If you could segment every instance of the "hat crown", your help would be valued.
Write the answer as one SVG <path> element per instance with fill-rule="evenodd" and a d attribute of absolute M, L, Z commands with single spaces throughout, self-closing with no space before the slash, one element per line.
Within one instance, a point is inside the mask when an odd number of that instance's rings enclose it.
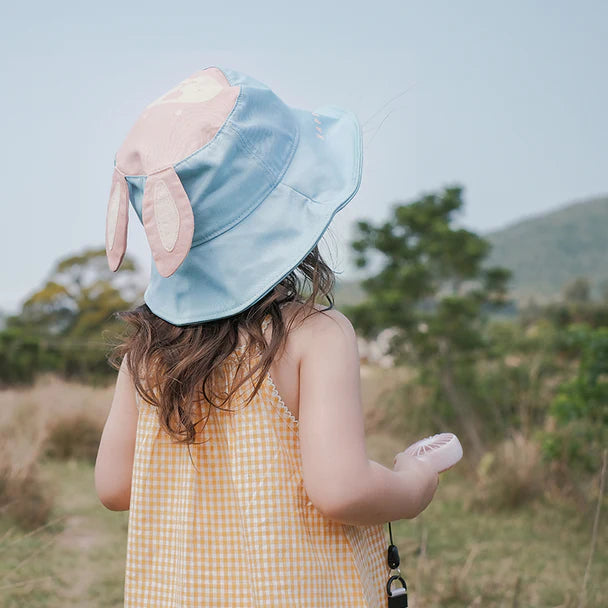
<path fill-rule="evenodd" d="M 149 283 L 143 299 L 156 315 L 176 325 L 197 323 L 238 313 L 255 302 L 292 271 L 315 246 L 334 215 L 350 201 L 360 187 L 362 162 L 361 129 L 355 114 L 335 105 L 318 106 L 314 112 L 285 105 L 267 85 L 234 70 L 211 66 L 190 76 L 146 107 L 116 154 L 106 217 L 106 252 L 111 271 L 119 268 L 126 250 L 129 207 L 131 203 L 144 227 L 153 258 Z"/>
<path fill-rule="evenodd" d="M 141 221 L 144 189 L 149 176 L 171 166 L 179 177 L 193 210 L 194 230 L 192 245 L 199 244 L 222 233 L 254 209 L 278 183 L 289 165 L 298 141 L 298 125 L 289 108 L 269 87 L 249 76 L 227 68 L 210 67 L 193 74 L 147 107 L 132 128 L 116 156 L 116 168 L 126 176 L 132 204 Z"/>

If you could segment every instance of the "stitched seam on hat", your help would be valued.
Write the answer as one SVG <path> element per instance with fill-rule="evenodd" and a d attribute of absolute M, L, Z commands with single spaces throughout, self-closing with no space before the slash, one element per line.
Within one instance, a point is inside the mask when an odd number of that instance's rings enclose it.
<path fill-rule="evenodd" d="M 288 188 L 300 196 L 304 198 L 314 204 L 324 206 L 328 203 L 321 202 L 301 192 L 295 188 L 285 182 L 281 182 L 282 185 Z M 351 180 L 351 185 L 349 188 L 356 183 L 356 180 Z"/>
<path fill-rule="evenodd" d="M 239 132 L 231 125 L 226 128 L 238 136 L 243 145 L 251 155 L 261 163 L 262 167 L 271 178 L 272 182 L 269 188 L 262 197 L 261 200 L 257 201 L 240 214 L 228 224 L 209 234 L 202 238 L 192 242 L 191 248 L 207 242 L 231 229 L 243 219 L 257 208 L 272 192 L 281 183 L 281 178 L 289 167 L 293 158 L 296 146 L 299 140 L 299 132 L 292 145 L 290 152 L 290 162 L 286 164 L 285 168 L 278 179 L 271 171 L 247 144 Z"/>
<path fill-rule="evenodd" d="M 284 181 L 280 182 L 288 188 L 294 192 L 315 204 L 322 205 L 326 204 L 312 198 L 301 192 L 289 184 Z M 351 184 L 356 184 L 357 180 L 358 170 L 360 163 L 357 163 L 351 177 Z M 360 144 L 355 141 L 356 147 L 359 152 L 360 149 Z"/>
<path fill-rule="evenodd" d="M 300 138 L 300 133 L 299 128 L 296 128 L 296 136 L 293 140 L 288 154 L 289 162 L 286 163 L 278 175 L 276 175 L 272 170 L 255 151 L 245 136 L 238 131 L 231 125 L 228 127 L 232 129 L 233 133 L 237 135 L 245 148 L 262 166 L 272 178 L 274 180 L 276 180 L 275 187 L 280 183 L 287 170 L 292 163 Z"/>
<path fill-rule="evenodd" d="M 296 120 L 296 136 L 292 144 L 289 154 L 289 162 L 285 164 L 283 168 L 278 177 L 279 179 L 279 183 L 281 183 L 284 176 L 288 169 L 291 165 L 295 156 L 296 151 L 300 141 L 300 130 Z"/>
<path fill-rule="evenodd" d="M 295 188 L 291 186 L 285 182 L 282 182 L 282 184 L 291 190 L 307 200 L 308 200 L 316 204 L 323 204 L 304 194 Z"/>
<path fill-rule="evenodd" d="M 268 190 L 261 198 L 261 199 L 246 209 L 228 224 L 201 239 L 192 242 L 191 248 L 205 243 L 230 230 L 243 219 L 257 208 L 270 194 L 277 186 L 279 182 L 271 184 Z"/>
<path fill-rule="evenodd" d="M 243 144 L 251 153 L 254 156 L 269 170 L 278 183 L 281 181 L 288 168 L 291 164 L 300 138 L 300 134 L 299 127 L 296 121 L 296 136 L 293 140 L 288 155 L 289 160 L 277 175 L 275 175 L 271 168 L 267 166 L 263 159 L 257 154 L 255 150 L 249 142 L 249 141 L 243 134 L 239 133 L 238 134 Z"/>
<path fill-rule="evenodd" d="M 279 179 L 268 165 L 264 161 L 255 151 L 251 146 L 244 136 L 235 128 L 231 124 L 230 128 L 232 129 L 233 134 L 237 136 L 247 151 L 258 161 L 261 166 L 272 179 L 274 181 L 278 183 Z"/>
<path fill-rule="evenodd" d="M 286 163 L 280 173 L 277 176 L 272 170 L 255 151 L 243 134 L 239 132 L 229 119 L 231 118 L 241 98 L 243 90 L 242 83 L 239 83 L 239 95 L 229 116 L 220 131 L 224 129 L 230 132 L 238 137 L 246 151 L 257 160 L 261 167 L 269 176 L 273 182 L 268 190 L 262 198 L 254 204 L 249 207 L 228 224 L 206 236 L 191 243 L 191 248 L 207 242 L 231 229 L 252 212 L 267 198 L 278 185 L 292 162 L 295 155 L 295 151 L 299 142 L 300 136 L 299 128 L 296 129 L 296 137 L 294 137 L 288 154 L 289 162 Z M 221 70 L 231 86 L 235 86 L 225 73 L 218 66 L 214 66 Z"/>

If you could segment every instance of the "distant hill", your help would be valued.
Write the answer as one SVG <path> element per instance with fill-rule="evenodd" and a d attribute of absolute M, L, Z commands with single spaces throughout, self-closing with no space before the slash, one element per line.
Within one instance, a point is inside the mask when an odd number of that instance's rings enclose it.
<path fill-rule="evenodd" d="M 521 301 L 533 296 L 539 300 L 551 299 L 559 295 L 565 284 L 578 277 L 587 277 L 596 291 L 601 282 L 608 280 L 608 195 L 574 203 L 545 214 L 525 219 L 492 233 L 484 235 L 494 246 L 488 263 L 508 267 L 515 274 L 511 285 L 514 296 Z"/>
<path fill-rule="evenodd" d="M 513 273 L 511 291 L 515 299 L 524 304 L 531 296 L 540 302 L 558 297 L 567 283 L 578 277 L 588 277 L 596 294 L 601 283 L 608 280 L 608 196 L 601 196 L 567 205 L 549 213 L 521 220 L 500 230 L 482 236 L 490 241 L 493 248 L 487 264 L 508 267 Z M 336 292 L 336 304 L 353 303 L 362 300 L 363 292 L 358 281 L 350 281 L 340 278 Z"/>

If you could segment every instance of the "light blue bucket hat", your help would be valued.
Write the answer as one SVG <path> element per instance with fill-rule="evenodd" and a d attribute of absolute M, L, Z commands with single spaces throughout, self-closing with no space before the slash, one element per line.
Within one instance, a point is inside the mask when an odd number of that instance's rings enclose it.
<path fill-rule="evenodd" d="M 214 66 L 198 71 L 144 109 L 116 154 L 106 221 L 106 250 L 110 269 L 117 271 L 126 251 L 129 199 L 144 227 L 152 253 L 151 276 L 143 299 L 154 314 L 174 325 L 186 325 L 230 316 L 245 310 L 269 292 L 303 260 L 317 244 L 336 213 L 350 201 L 359 189 L 362 172 L 362 135 L 356 114 L 333 105 L 323 105 L 313 112 L 287 106 L 269 87 L 241 72 Z"/>

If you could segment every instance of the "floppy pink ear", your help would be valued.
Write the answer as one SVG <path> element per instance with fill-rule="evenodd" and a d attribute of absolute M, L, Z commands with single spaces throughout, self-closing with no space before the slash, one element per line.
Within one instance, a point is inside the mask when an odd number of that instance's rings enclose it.
<path fill-rule="evenodd" d="M 191 203 L 176 172 L 172 166 L 161 171 L 150 174 L 146 179 L 142 203 L 142 220 L 157 269 L 162 276 L 167 277 L 173 274 L 181 264 L 191 248 L 194 229 L 194 219 Z"/>
<path fill-rule="evenodd" d="M 118 269 L 123 259 L 126 250 L 127 240 L 128 216 L 129 195 L 127 182 L 124 177 L 115 167 L 113 172 L 111 189 L 108 203 L 106 219 L 106 251 L 109 267 L 114 272 Z"/>

